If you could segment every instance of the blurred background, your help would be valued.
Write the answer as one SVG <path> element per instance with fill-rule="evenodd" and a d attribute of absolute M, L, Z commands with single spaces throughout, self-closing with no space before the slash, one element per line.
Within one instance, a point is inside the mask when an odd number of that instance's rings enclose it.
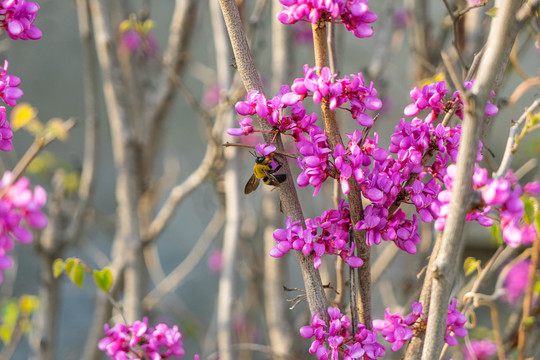
<path fill-rule="evenodd" d="M 76 118 L 78 125 L 71 131 L 68 141 L 54 143 L 46 150 L 54 154 L 56 164 L 76 173 L 81 169 L 85 136 L 83 123 L 85 118 L 82 47 L 78 30 L 75 2 L 41 0 L 36 24 L 44 34 L 39 41 L 12 41 L 4 39 L 0 44 L 3 59 L 9 59 L 9 73 L 21 77 L 24 96 L 19 100 L 37 108 L 40 120 Z M 402 1 L 370 1 L 370 9 L 378 14 L 380 20 L 374 24 L 375 34 L 372 38 L 358 39 L 341 27 L 336 27 L 339 75 L 363 73 L 367 82 L 370 67 L 381 65 L 376 86 L 384 105 L 373 130 L 380 135 L 380 145 L 388 145 L 390 135 L 410 100 L 409 91 L 417 84 L 413 69 L 417 60 L 412 53 L 409 35 L 411 17 Z M 196 353 L 206 353 L 214 347 L 215 312 L 219 274 L 219 259 L 223 232 L 219 231 L 199 261 L 173 295 L 162 297 L 149 314 L 152 323 L 178 324 L 183 334 L 187 358 Z M 100 267 L 107 264 L 115 228 L 116 197 L 115 188 L 116 174 L 104 101 L 101 97 L 98 112 L 99 121 L 97 177 L 95 194 L 91 202 L 91 222 L 84 224 L 83 238 L 62 255 L 80 257 L 92 267 Z M 244 234 L 251 234 L 241 242 L 242 251 L 238 258 L 237 273 L 242 280 L 237 290 L 238 336 L 246 342 L 265 343 L 262 319 L 249 312 L 257 308 L 249 302 L 260 302 L 261 289 L 255 290 L 260 284 L 261 269 L 256 267 L 265 255 L 262 246 L 262 224 L 258 223 L 262 207 L 279 211 L 278 200 L 269 200 L 260 190 L 242 199 Z M 204 155 L 207 144 L 205 129 L 196 111 L 188 102 L 185 95 L 180 92 L 175 95 L 160 143 L 161 149 L 154 169 L 157 178 L 170 171 L 174 176 L 169 186 L 185 180 L 197 167 Z M 210 221 L 223 196 L 219 191 L 219 174 L 213 174 L 182 203 L 170 224 L 155 242 L 164 274 L 169 273 L 186 257 Z M 208 108 L 215 106 L 216 60 L 208 2 L 199 1 L 187 68 L 181 75 L 182 82 L 196 100 Z M 79 359 L 93 316 L 96 288 L 89 280 L 81 290 L 62 276 L 57 359 Z M 374 290 L 374 317 L 382 317 L 386 306 L 395 309 L 421 284 L 414 277 L 424 265 L 429 246 L 417 256 L 399 252 Z M 537 95 L 538 89 L 528 91 L 513 104 L 507 101 L 523 78 L 511 69 L 498 94 L 499 113 L 494 120 L 490 135 L 485 145 L 492 152 L 496 163 L 502 158 L 509 127 Z M 263 9 L 253 26 L 255 30 L 251 46 L 256 65 L 267 87 L 267 98 L 272 98 L 272 23 L 275 19 L 272 1 L 243 1 L 245 20 L 262 4 Z M 0 292 L 4 296 L 36 295 L 40 276 L 39 260 L 32 246 L 19 246 L 15 250 L 16 266 L 8 274 Z M 162 51 L 166 46 L 174 0 L 154 1 L 120 1 L 126 16 L 149 4 L 149 17 L 156 23 L 152 30 Z M 314 65 L 310 24 L 299 23 L 293 26 L 292 76 L 288 83 L 303 75 L 302 65 Z M 467 246 L 464 255 L 486 260 L 498 247 L 488 230 L 475 224 L 467 226 Z M 322 189 L 322 196 L 312 197 L 312 188 L 298 189 L 305 217 L 315 217 L 332 205 L 332 186 L 328 185 Z M 3 169 L 11 169 L 33 140 L 29 134 L 19 130 L 14 136 L 14 151 L 2 154 Z M 533 43 L 524 38 L 518 40 L 525 45 L 519 54 L 521 70 L 531 75 L 538 74 L 539 54 Z M 441 2 L 433 2 L 430 9 L 432 24 L 429 32 L 441 40 L 443 31 L 449 32 L 448 16 Z M 528 137 L 511 165 L 515 170 L 531 159 L 539 159 L 539 138 Z M 280 260 L 290 268 L 285 285 L 290 288 L 304 288 L 295 256 Z M 243 187 L 252 173 L 253 158 L 247 150 L 240 149 L 239 187 Z M 145 68 L 151 81 L 161 70 L 160 54 L 147 60 Z M 306 325 L 309 318 L 305 302 L 291 311 L 297 325 Z M 12 359 L 28 359 L 32 352 L 23 340 Z M 341 133 L 352 133 L 356 125 L 343 113 L 341 117 Z M 49 177 L 31 174 L 32 184 L 40 184 L 50 191 Z M 374 61 L 378 44 L 387 40 L 388 48 L 384 58 Z M 489 23 L 485 8 L 478 8 L 479 18 L 486 27 Z M 524 182 L 539 176 L 536 168 L 524 176 Z M 452 31 L 442 46 L 449 49 Z M 375 259 L 382 251 L 382 247 L 373 250 Z M 444 68 L 439 65 L 434 73 L 444 73 Z M 306 348 L 309 341 L 300 340 Z M 233 67 L 235 59 L 227 59 Z M 261 354 L 252 358 L 267 358 Z"/>

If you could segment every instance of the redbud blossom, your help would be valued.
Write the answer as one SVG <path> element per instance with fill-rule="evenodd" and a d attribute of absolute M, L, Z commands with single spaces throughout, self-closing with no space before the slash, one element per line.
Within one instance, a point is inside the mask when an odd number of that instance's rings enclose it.
<path fill-rule="evenodd" d="M 13 240 L 23 243 L 30 243 L 33 238 L 32 234 L 28 227 L 39 229 L 44 228 L 47 224 L 47 216 L 41 212 L 41 208 L 45 205 L 47 199 L 47 195 L 44 189 L 37 185 L 32 192 L 30 188 L 30 182 L 28 178 L 22 177 L 16 182 L 10 185 L 12 178 L 11 173 L 5 172 L 0 182 L 0 190 L 5 193 L 0 200 L 0 270 L 4 270 L 12 266 L 12 260 L 6 255 L 7 251 L 13 250 L 14 245 Z M 0 282 L 2 284 L 3 277 L 0 271 Z"/>
<path fill-rule="evenodd" d="M 285 24 L 293 24 L 301 20 L 305 20 L 315 24 L 323 17 L 327 21 L 341 21 L 349 31 L 353 32 L 356 37 L 360 38 L 371 37 L 373 34 L 373 29 L 369 24 L 375 22 L 377 18 L 376 14 L 368 10 L 368 0 L 350 0 L 346 1 L 340 0 L 329 0 L 325 1 L 311 0 L 279 0 L 285 9 L 277 15 L 278 20 Z"/>
<path fill-rule="evenodd" d="M 467 336 L 468 332 L 464 326 L 467 321 L 466 317 L 460 311 L 456 309 L 457 299 L 454 297 L 448 307 L 447 324 L 446 331 L 444 339 L 447 344 L 451 346 L 457 345 L 457 341 L 454 336 L 463 337 Z"/>
<path fill-rule="evenodd" d="M 13 133 L 11 130 L 11 126 L 7 120 L 6 116 L 5 107 L 0 106 L 0 150 L 5 151 L 10 151 L 13 147 L 12 141 Z"/>
<path fill-rule="evenodd" d="M 336 359 L 345 359 L 350 360 L 354 359 L 375 360 L 385 355 L 385 348 L 378 343 L 377 334 L 376 330 L 368 330 L 364 324 L 359 323 L 355 335 L 351 334 L 351 322 L 346 315 L 341 314 L 340 308 L 335 308 L 329 307 L 327 311 L 330 318 L 329 324 L 319 318 L 319 313 L 314 314 L 310 326 L 305 326 L 300 329 L 301 336 L 305 338 L 315 338 L 310 347 L 309 352 L 316 355 L 317 359 L 321 360 Z"/>
<path fill-rule="evenodd" d="M 320 268 L 322 256 L 326 254 L 331 255 L 339 255 L 345 263 L 352 267 L 359 267 L 363 264 L 362 260 L 354 255 L 354 242 L 349 247 L 349 231 L 351 227 L 348 204 L 342 199 L 337 210 L 333 209 L 323 212 L 320 217 L 311 218 L 305 220 L 305 228 L 299 224 L 299 221 L 293 222 L 291 217 L 286 220 L 286 229 L 278 229 L 274 231 L 273 235 L 277 245 L 270 251 L 270 255 L 274 257 L 280 257 L 292 249 L 300 251 L 306 256 L 313 254 L 314 268 Z"/>
<path fill-rule="evenodd" d="M 164 324 L 159 324 L 154 328 L 148 327 L 148 321 L 146 317 L 141 321 L 136 321 L 131 325 L 127 326 L 122 324 L 118 324 L 111 328 L 106 323 L 104 327 L 106 337 L 99 341 L 98 348 L 113 359 L 132 360 L 140 359 L 142 357 L 155 360 L 166 359 L 172 356 L 176 357 L 180 357 L 184 355 L 184 351 L 181 340 L 182 336 L 176 325 L 171 328 Z"/>
<path fill-rule="evenodd" d="M 517 263 L 511 267 L 506 276 L 503 283 L 504 294 L 502 299 L 510 305 L 515 306 L 522 297 L 528 285 L 528 277 L 530 265 L 531 264 L 530 260 L 524 260 Z"/>
<path fill-rule="evenodd" d="M 24 0 L 4 0 L 0 2 L 0 27 L 5 29 L 9 37 L 15 40 L 19 39 L 26 40 L 36 40 L 41 38 L 42 34 L 40 30 L 35 26 L 33 24 L 37 13 L 40 8 L 37 3 Z"/>
<path fill-rule="evenodd" d="M 488 360 L 492 358 L 492 356 L 496 354 L 497 348 L 496 343 L 489 339 L 485 339 L 481 340 L 470 340 L 470 346 L 464 345 L 463 350 L 465 356 L 465 360 Z"/>
<path fill-rule="evenodd" d="M 23 91 L 17 87 L 21 83 L 20 79 L 16 76 L 7 74 L 8 65 L 8 61 L 5 59 L 3 68 L 0 67 L 0 96 L 5 103 L 10 106 L 16 106 L 16 100 L 20 98 L 23 94 Z"/>

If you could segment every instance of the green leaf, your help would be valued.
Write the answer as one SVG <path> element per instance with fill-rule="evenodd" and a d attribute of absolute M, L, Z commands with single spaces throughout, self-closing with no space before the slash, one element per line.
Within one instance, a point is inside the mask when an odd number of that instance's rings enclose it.
<path fill-rule="evenodd" d="M 498 8 L 496 7 L 494 7 L 492 8 L 486 12 L 486 16 L 487 15 L 493 18 L 497 16 L 498 12 Z"/>
<path fill-rule="evenodd" d="M 67 258 L 65 262 L 65 270 L 68 275 L 73 272 L 73 268 L 74 268 L 76 264 L 76 260 L 78 260 L 78 259 L 70 257 L 71 258 Z"/>
<path fill-rule="evenodd" d="M 526 198 L 522 197 L 522 200 L 524 204 L 525 215 L 524 218 L 525 222 L 529 225 L 533 223 L 535 214 L 535 208 L 539 207 L 538 206 L 536 199 L 529 197 Z"/>
<path fill-rule="evenodd" d="M 83 286 L 84 278 L 84 269 L 82 265 L 81 264 L 81 260 L 77 258 L 68 258 L 66 261 L 66 272 L 68 276 L 71 280 L 74 283 L 78 286 L 81 287 Z"/>
<path fill-rule="evenodd" d="M 78 263 L 75 269 L 75 272 L 73 280 L 74 283 L 81 288 L 82 288 L 84 280 L 84 268 L 79 264 Z"/>
<path fill-rule="evenodd" d="M 490 227 L 490 229 L 492 234 L 492 238 L 495 240 L 496 244 L 500 246 L 501 245 L 503 244 L 502 234 L 500 229 L 500 225 L 496 223 Z"/>
<path fill-rule="evenodd" d="M 535 290 L 533 290 L 535 294 L 540 294 L 540 276 L 537 276 L 535 280 L 534 289 Z"/>
<path fill-rule="evenodd" d="M 536 229 L 537 234 L 540 236 L 540 210 L 538 213 L 537 211 L 535 218 L 534 217 L 534 222 Z"/>
<path fill-rule="evenodd" d="M 14 300 L 9 300 L 2 308 L 2 314 L 1 320 L 2 324 L 0 327 L 0 338 L 6 345 L 10 343 L 12 338 L 13 333 L 17 323 L 19 316 L 19 310 L 18 306 Z"/>
<path fill-rule="evenodd" d="M 465 259 L 464 263 L 464 267 L 465 275 L 467 276 L 471 274 L 477 270 L 481 262 L 481 261 L 473 257 L 469 257 Z"/>
<path fill-rule="evenodd" d="M 535 321 L 535 317 L 534 316 L 530 316 L 524 319 L 523 318 L 523 323 L 526 329 L 533 325 Z"/>
<path fill-rule="evenodd" d="M 53 274 L 55 278 L 58 278 L 66 269 L 66 265 L 63 260 L 64 259 L 59 258 L 54 261 L 52 266 L 53 270 Z"/>
<path fill-rule="evenodd" d="M 113 276 L 111 271 L 107 266 L 100 271 L 98 270 L 94 270 L 93 273 L 94 280 L 96 284 L 102 291 L 107 292 L 110 288 L 112 286 L 113 280 Z"/>

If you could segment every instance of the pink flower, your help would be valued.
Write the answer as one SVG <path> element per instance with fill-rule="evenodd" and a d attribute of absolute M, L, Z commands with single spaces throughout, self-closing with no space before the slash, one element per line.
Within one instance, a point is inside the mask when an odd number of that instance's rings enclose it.
<path fill-rule="evenodd" d="M 16 76 L 7 74 L 8 65 L 8 61 L 5 60 L 3 69 L 0 66 L 0 96 L 5 103 L 10 106 L 16 106 L 16 100 L 20 98 L 23 94 L 23 91 L 16 86 L 20 86 L 20 79 Z"/>
<path fill-rule="evenodd" d="M 222 251 L 220 250 L 215 250 L 211 251 L 208 257 L 207 263 L 208 267 L 212 272 L 216 273 L 220 273 L 223 267 L 223 258 Z"/>
<path fill-rule="evenodd" d="M 285 24 L 292 24 L 302 20 L 308 21 L 312 23 L 317 23 L 323 16 L 327 16 L 324 20 L 330 21 L 332 20 L 342 22 L 348 30 L 352 32 L 355 36 L 361 38 L 373 36 L 373 29 L 369 24 L 375 22 L 377 18 L 376 14 L 368 10 L 368 0 L 350 0 L 346 1 L 334 0 L 321 1 L 311 0 L 279 0 L 285 9 L 277 15 L 278 20 Z"/>
<path fill-rule="evenodd" d="M 0 21 L 0 27 L 5 29 L 9 37 L 15 40 L 19 39 L 26 40 L 36 40 L 42 38 L 42 33 L 37 27 L 33 25 L 37 13 L 40 8 L 37 3 L 23 0 L 4 0 L 0 2 L 0 17 L 3 17 Z"/>
<path fill-rule="evenodd" d="M 516 305 L 521 298 L 525 291 L 528 285 L 528 277 L 530 265 L 530 260 L 525 260 L 517 263 L 509 270 L 504 281 L 503 286 L 505 293 L 502 299 L 512 306 Z"/>
<path fill-rule="evenodd" d="M 176 325 L 170 328 L 166 325 L 161 323 L 154 328 L 148 327 L 148 321 L 145 317 L 142 321 L 135 321 L 132 325 L 126 326 L 122 324 L 118 324 L 111 328 L 106 323 L 104 328 L 106 337 L 100 340 L 98 344 L 98 348 L 114 360 L 134 360 L 142 358 L 156 360 L 166 359 L 172 356 L 179 357 L 184 356 L 184 351 L 181 340 L 182 336 Z"/>
<path fill-rule="evenodd" d="M 447 344 L 451 346 L 457 345 L 457 341 L 454 336 L 463 337 L 467 336 L 468 332 L 464 326 L 467 321 L 466 317 L 458 310 L 456 308 L 457 303 L 457 299 L 454 297 L 448 307 L 447 324 L 446 331 L 444 339 Z"/>
<path fill-rule="evenodd" d="M 30 188 L 30 183 L 28 178 L 23 177 L 13 184 L 9 184 L 13 176 L 7 171 L 0 182 L 0 190 L 5 192 L 0 201 L 0 270 L 6 269 L 11 267 L 11 260 L 6 254 L 8 251 L 13 249 L 13 239 L 22 243 L 30 243 L 33 237 L 31 231 L 27 228 L 43 229 L 47 224 L 47 216 L 41 212 L 41 208 L 45 205 L 47 197 L 45 190 L 37 185 L 32 192 Z M 0 284 L 1 282 L 1 272 L 0 274 Z"/>
<path fill-rule="evenodd" d="M 10 151 L 13 147 L 12 139 L 13 133 L 11 130 L 11 126 L 6 119 L 6 115 L 5 108 L 6 107 L 0 106 L 0 150 L 5 151 Z"/>
<path fill-rule="evenodd" d="M 463 347 L 463 351 L 465 355 L 465 360 L 487 360 L 491 358 L 495 354 L 497 350 L 497 346 L 492 340 L 488 339 L 482 340 L 471 340 L 470 347 L 466 346 Z"/>

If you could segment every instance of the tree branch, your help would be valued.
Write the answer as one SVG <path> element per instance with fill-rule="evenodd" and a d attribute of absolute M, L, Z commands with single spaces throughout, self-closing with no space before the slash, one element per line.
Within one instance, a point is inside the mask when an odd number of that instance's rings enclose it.
<path fill-rule="evenodd" d="M 422 359 L 433 359 L 438 358 L 442 348 L 446 325 L 447 310 L 450 291 L 453 284 L 456 267 L 463 245 L 463 230 L 465 223 L 465 217 L 470 208 L 472 196 L 472 179 L 481 133 L 486 121 L 485 108 L 490 93 L 501 81 L 517 31 L 517 23 L 515 19 L 515 14 L 522 1 L 515 0 L 511 1 L 501 1 L 495 5 L 499 8 L 498 16 L 493 20 L 484 55 L 479 66 L 477 78 L 470 94 L 465 95 L 465 112 L 459 150 L 456 176 L 451 199 L 450 208 L 442 238 L 440 251 L 434 264 L 430 269 L 433 273 L 432 278 L 431 301 L 428 318 L 425 343 L 422 354 Z"/>
<path fill-rule="evenodd" d="M 253 61 L 242 25 L 236 4 L 234 0 L 220 0 L 220 3 L 231 42 L 238 70 L 245 86 L 247 91 L 256 90 L 262 93 L 263 89 L 262 83 Z M 302 272 L 306 289 L 307 297 L 311 313 L 320 313 L 322 316 L 326 314 L 327 302 L 319 272 L 313 266 L 311 257 L 306 257 L 299 253 L 297 253 Z M 280 197 L 284 212 L 288 217 L 292 217 L 293 221 L 301 220 L 303 223 L 304 219 L 293 182 L 289 166 L 286 161 L 282 161 L 282 170 L 287 176 L 287 180 L 279 186 Z M 279 150 L 283 152 L 283 145 L 279 133 L 275 138 L 274 143 Z M 265 121 L 259 120 L 260 125 L 263 130 L 271 130 L 270 125 Z M 271 141 L 270 136 L 264 136 L 267 142 Z"/>

